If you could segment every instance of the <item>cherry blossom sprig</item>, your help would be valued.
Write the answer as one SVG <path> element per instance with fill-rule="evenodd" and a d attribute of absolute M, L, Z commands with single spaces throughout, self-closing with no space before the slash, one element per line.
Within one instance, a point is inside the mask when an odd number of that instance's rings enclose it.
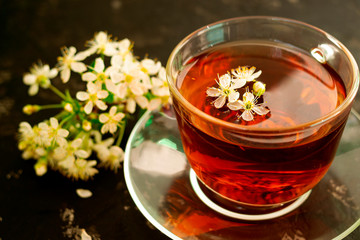
<path fill-rule="evenodd" d="M 24 83 L 29 86 L 29 95 L 33 96 L 37 94 L 40 88 L 52 90 L 61 100 L 58 104 L 42 105 L 26 105 L 22 110 L 29 115 L 45 109 L 57 108 L 60 110 L 58 114 L 32 127 L 28 122 L 21 122 L 19 126 L 19 149 L 23 151 L 22 155 L 23 159 L 35 159 L 36 163 L 34 167 L 37 175 L 44 175 L 49 168 L 56 170 L 69 178 L 86 180 L 98 173 L 98 167 L 104 167 L 116 171 L 120 168 L 124 153 L 120 146 L 128 119 L 132 118 L 137 108 L 145 110 L 152 110 L 162 107 L 169 107 L 171 101 L 164 68 L 160 62 L 147 58 L 140 60 L 133 55 L 131 42 L 127 39 L 115 42 L 106 32 L 100 32 L 95 34 L 93 39 L 87 42 L 87 49 L 78 52 L 74 46 L 62 48 L 62 56 L 58 57 L 57 65 L 53 68 L 43 63 L 34 64 L 29 73 L 25 74 L 23 78 Z M 65 83 L 69 82 L 73 74 L 79 74 L 84 84 L 84 90 L 76 93 L 74 98 L 69 91 L 62 92 L 51 83 L 58 79 Z"/>
<path fill-rule="evenodd" d="M 216 99 L 212 102 L 216 109 L 222 108 L 226 105 L 230 110 L 237 111 L 241 110 L 239 117 L 247 121 L 252 121 L 254 118 L 254 113 L 261 115 L 265 115 L 270 111 L 261 104 L 257 104 L 259 97 L 264 94 L 266 87 L 265 83 L 255 80 L 260 76 L 262 72 L 261 70 L 255 72 L 256 68 L 254 67 L 249 68 L 246 66 L 239 66 L 238 68 L 230 70 L 232 71 L 217 77 L 219 78 L 216 81 L 219 87 L 209 87 L 206 91 L 207 96 L 212 97 L 216 97 Z M 243 95 L 240 101 L 240 94 L 237 90 L 243 87 L 249 82 L 253 82 L 253 89 L 250 93 L 248 87 L 246 87 L 246 91 Z"/>

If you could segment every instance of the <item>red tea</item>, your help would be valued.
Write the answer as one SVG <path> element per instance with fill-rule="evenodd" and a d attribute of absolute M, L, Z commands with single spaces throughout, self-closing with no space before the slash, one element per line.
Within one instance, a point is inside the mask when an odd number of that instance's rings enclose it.
<path fill-rule="evenodd" d="M 176 85 L 181 94 L 193 105 L 208 114 L 219 119 L 246 127 L 263 129 L 293 127 L 313 121 L 329 113 L 342 103 L 347 94 L 342 81 L 335 71 L 325 64 L 321 64 L 308 54 L 298 49 L 285 45 L 262 42 L 248 43 L 240 42 L 226 45 L 222 45 L 189 60 L 180 73 L 176 81 Z M 335 154 L 345 122 L 330 132 L 325 130 L 314 132 L 310 140 L 303 141 L 300 135 L 293 143 L 285 146 L 275 147 L 261 147 L 228 141 L 223 141 L 222 137 L 210 134 L 211 128 L 199 130 L 198 122 L 193 122 L 190 118 L 182 116 L 183 112 L 175 98 L 174 105 L 178 119 L 184 150 L 192 167 L 204 184 L 211 189 L 225 197 L 247 204 L 260 205 L 283 203 L 297 198 L 316 185 L 327 171 Z M 217 109 L 213 105 L 214 98 L 206 96 L 206 89 L 217 85 L 215 79 L 239 66 L 254 66 L 262 72 L 258 80 L 266 84 L 266 91 L 260 100 L 271 110 L 267 115 L 254 115 L 254 120 L 249 122 L 239 118 L 240 111 L 233 111 L 226 108 Z"/>

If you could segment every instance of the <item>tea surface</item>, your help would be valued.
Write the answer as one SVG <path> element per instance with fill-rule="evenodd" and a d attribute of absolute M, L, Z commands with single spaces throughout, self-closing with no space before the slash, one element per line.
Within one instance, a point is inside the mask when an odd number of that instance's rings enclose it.
<path fill-rule="evenodd" d="M 188 101 L 201 110 L 215 117 L 228 121 L 243 124 L 256 124 L 258 128 L 287 127 L 312 121 L 327 114 L 336 108 L 344 99 L 346 95 L 342 80 L 329 66 L 320 63 L 305 53 L 283 45 L 264 43 L 236 43 L 221 46 L 200 55 L 190 60 L 177 80 L 177 86 L 181 93 Z M 255 119 L 251 122 L 240 120 L 241 110 L 236 113 L 225 107 L 217 109 L 213 106 L 213 102 L 216 98 L 206 96 L 206 88 L 217 86 L 216 78 L 239 66 L 254 66 L 263 72 L 257 80 L 266 84 L 266 91 L 259 101 L 264 101 L 264 105 L 270 109 L 270 113 L 264 116 L 254 115 Z M 252 86 L 248 83 L 250 91 Z M 241 92 L 240 98 L 245 88 Z"/>

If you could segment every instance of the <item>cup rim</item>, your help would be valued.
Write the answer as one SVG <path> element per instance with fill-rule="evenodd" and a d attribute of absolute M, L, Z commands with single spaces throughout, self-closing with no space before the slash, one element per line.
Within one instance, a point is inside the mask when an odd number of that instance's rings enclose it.
<path fill-rule="evenodd" d="M 359 71 L 358 66 L 354 58 L 348 49 L 338 40 L 330 34 L 319 28 L 301 21 L 287 18 L 271 16 L 246 16 L 244 17 L 236 17 L 214 22 L 204 26 L 194 31 L 188 35 L 178 43 L 171 53 L 167 62 L 166 71 L 167 82 L 174 97 L 185 106 L 191 112 L 203 119 L 214 124 L 224 126 L 225 128 L 257 133 L 270 132 L 288 132 L 297 131 L 300 129 L 312 128 L 326 123 L 342 113 L 353 101 L 357 93 L 359 85 Z M 226 23 L 232 23 L 240 21 L 251 20 L 253 19 L 266 20 L 279 22 L 290 23 L 296 25 L 303 26 L 314 30 L 322 34 L 343 51 L 350 62 L 353 73 L 353 81 L 350 90 L 342 103 L 333 110 L 321 117 L 311 121 L 293 126 L 288 127 L 266 128 L 261 128 L 254 126 L 246 126 L 225 121 L 214 117 L 202 111 L 194 106 L 180 94 L 179 90 L 175 87 L 175 81 L 171 81 L 171 66 L 177 53 L 191 38 L 219 25 L 219 27 Z"/>

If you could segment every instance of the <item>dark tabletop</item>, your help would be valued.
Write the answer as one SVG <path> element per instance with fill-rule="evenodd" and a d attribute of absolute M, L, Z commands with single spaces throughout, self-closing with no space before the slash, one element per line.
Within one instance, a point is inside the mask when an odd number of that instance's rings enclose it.
<path fill-rule="evenodd" d="M 347 46 L 358 61 L 360 55 L 360 0 L 354 0 L 175 0 L 0 0 L 0 239 L 70 239 L 78 229 L 84 228 L 96 239 L 168 239 L 164 235 L 154 228 L 136 208 L 126 188 L 122 171 L 115 173 L 103 170 L 91 180 L 87 182 L 72 182 L 56 172 L 50 172 L 42 177 L 36 177 L 33 168 L 34 161 L 21 159 L 21 153 L 17 148 L 16 134 L 18 125 L 21 121 L 37 122 L 50 116 L 44 113 L 29 117 L 22 114 L 22 107 L 27 103 L 56 102 L 58 98 L 46 92 L 42 92 L 35 97 L 28 97 L 27 88 L 22 82 L 22 77 L 32 64 L 40 59 L 54 66 L 60 47 L 73 45 L 81 50 L 86 40 L 92 39 L 94 33 L 103 30 L 120 39 L 127 38 L 135 42 L 134 54 L 141 57 L 147 56 L 158 59 L 164 64 L 175 45 L 185 36 L 203 25 L 226 18 L 251 15 L 269 15 L 287 17 L 307 22 L 332 34 Z M 90 189 L 94 195 L 87 199 L 80 198 L 74 191 L 78 188 Z M 360 230 L 358 229 L 345 239 L 360 239 Z"/>

